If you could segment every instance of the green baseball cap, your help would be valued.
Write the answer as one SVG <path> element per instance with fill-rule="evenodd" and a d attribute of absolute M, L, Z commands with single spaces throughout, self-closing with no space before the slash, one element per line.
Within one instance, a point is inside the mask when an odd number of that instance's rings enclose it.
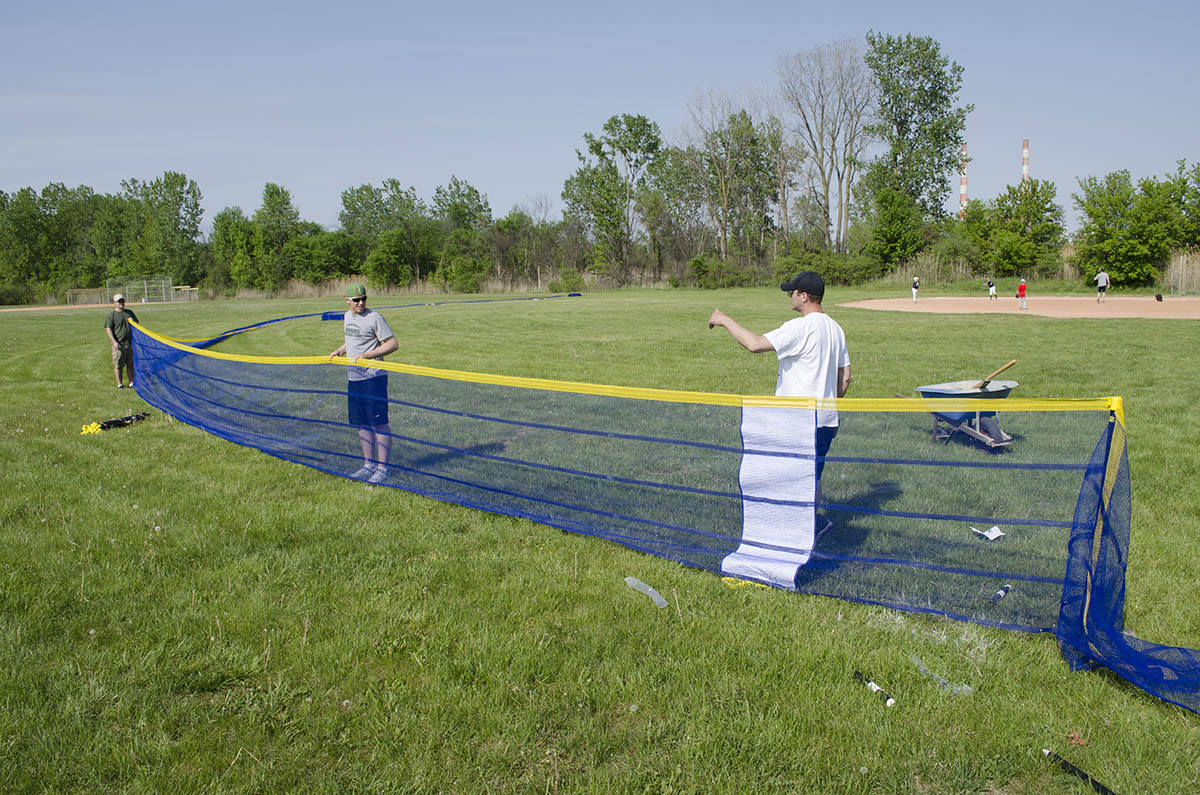
<path fill-rule="evenodd" d="M 366 289 L 364 285 L 360 283 L 352 283 L 346 286 L 345 294 L 346 298 L 356 298 L 366 296 Z"/>

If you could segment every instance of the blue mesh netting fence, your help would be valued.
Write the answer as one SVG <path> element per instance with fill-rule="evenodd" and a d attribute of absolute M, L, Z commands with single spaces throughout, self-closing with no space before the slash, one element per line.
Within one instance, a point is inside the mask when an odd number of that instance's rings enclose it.
<path fill-rule="evenodd" d="M 385 486 L 606 539 L 688 565 L 810 593 L 1029 632 L 1054 632 L 1072 667 L 1105 666 L 1154 695 L 1193 710 L 1200 709 L 1200 657 L 1196 651 L 1147 643 L 1123 633 L 1124 578 L 1131 512 L 1124 428 L 1103 400 L 1080 407 L 1052 401 L 1012 401 L 1002 420 L 1013 444 L 993 450 L 962 434 L 935 442 L 931 414 L 904 400 L 838 401 L 840 428 L 826 461 L 817 499 L 812 440 L 815 412 L 793 401 L 591 387 L 439 371 L 387 364 L 390 453 Z M 136 382 L 140 396 L 169 415 L 235 443 L 339 476 L 363 464 L 357 429 L 347 422 L 345 364 L 221 356 L 139 329 L 135 333 Z"/>

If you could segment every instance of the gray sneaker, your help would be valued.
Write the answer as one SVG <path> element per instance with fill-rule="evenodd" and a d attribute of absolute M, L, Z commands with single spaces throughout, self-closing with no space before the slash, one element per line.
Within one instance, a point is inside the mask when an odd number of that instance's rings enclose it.
<path fill-rule="evenodd" d="M 373 474 L 368 478 L 368 482 L 375 484 L 379 483 L 386 479 L 388 475 L 388 470 L 386 465 L 381 464 L 377 465 Z"/>
<path fill-rule="evenodd" d="M 370 477 L 375 470 L 374 466 L 370 464 L 366 464 L 349 475 L 349 477 L 356 479 L 366 479 Z"/>

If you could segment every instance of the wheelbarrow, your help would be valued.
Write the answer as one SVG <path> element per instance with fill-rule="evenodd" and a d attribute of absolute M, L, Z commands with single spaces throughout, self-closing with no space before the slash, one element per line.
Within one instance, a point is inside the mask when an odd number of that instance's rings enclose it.
<path fill-rule="evenodd" d="M 946 411 L 932 412 L 933 420 L 932 440 L 948 443 L 955 433 L 961 433 L 991 448 L 1010 446 L 1014 438 L 1000 427 L 996 412 L 980 408 L 973 411 Z M 967 380 L 920 386 L 915 389 L 925 398 L 1004 399 L 1019 383 L 1011 380 L 991 380 L 997 375 L 1015 364 L 1017 360 L 1013 360 L 980 381 Z"/>

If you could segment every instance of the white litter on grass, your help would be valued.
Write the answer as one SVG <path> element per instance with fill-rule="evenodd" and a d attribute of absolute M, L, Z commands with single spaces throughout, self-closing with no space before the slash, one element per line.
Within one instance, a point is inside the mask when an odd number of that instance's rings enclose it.
<path fill-rule="evenodd" d="M 972 526 L 970 529 L 974 532 L 986 538 L 990 541 L 994 541 L 1006 534 L 998 528 L 998 526 L 993 525 L 988 531 L 981 531 Z"/>
<path fill-rule="evenodd" d="M 954 694 L 964 696 L 972 694 L 973 690 L 969 685 L 954 685 L 942 677 L 928 670 L 916 654 L 912 654 L 911 659 L 921 673 L 932 679 L 941 689 L 948 690 Z"/>
<path fill-rule="evenodd" d="M 639 579 L 631 576 L 625 578 L 625 583 L 630 587 L 650 597 L 659 609 L 667 607 L 668 603 L 656 590 Z"/>

